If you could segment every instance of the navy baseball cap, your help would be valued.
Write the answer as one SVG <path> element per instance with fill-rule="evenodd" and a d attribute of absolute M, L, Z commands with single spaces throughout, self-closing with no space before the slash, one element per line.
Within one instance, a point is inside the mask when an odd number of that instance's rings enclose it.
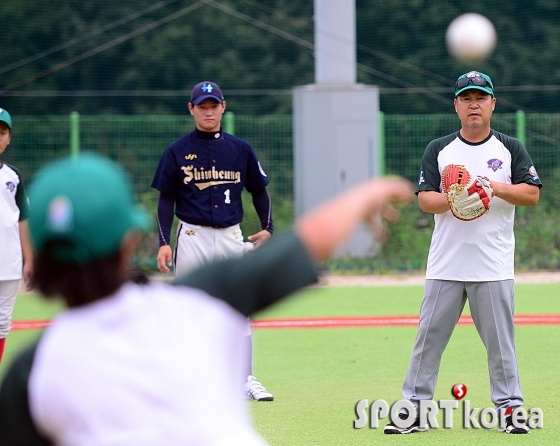
<path fill-rule="evenodd" d="M 190 101 L 193 105 L 197 105 L 207 99 L 212 99 L 220 103 L 224 102 L 224 98 L 220 88 L 217 84 L 209 81 L 205 81 L 196 85 L 192 90 L 191 94 Z"/>
<path fill-rule="evenodd" d="M 12 122 L 10 114 L 5 110 L 1 108 L 0 109 L 0 121 L 6 123 L 7 126 L 11 129 L 12 129 Z"/>
<path fill-rule="evenodd" d="M 494 96 L 493 85 L 491 78 L 487 75 L 483 73 L 476 71 L 471 71 L 464 74 L 459 77 L 455 85 L 455 98 L 459 95 L 464 91 L 472 89 L 477 89 L 483 91 L 492 96 Z"/>

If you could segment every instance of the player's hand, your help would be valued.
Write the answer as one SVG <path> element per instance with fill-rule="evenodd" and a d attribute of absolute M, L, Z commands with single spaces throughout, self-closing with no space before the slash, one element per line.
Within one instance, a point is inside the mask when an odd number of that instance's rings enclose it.
<path fill-rule="evenodd" d="M 257 249 L 263 245 L 269 240 L 271 236 L 270 232 L 266 230 L 263 230 L 247 237 L 249 241 L 253 242 L 253 250 Z"/>
<path fill-rule="evenodd" d="M 160 247 L 158 252 L 157 259 L 157 263 L 159 271 L 166 274 L 170 272 L 170 268 L 169 268 L 172 264 L 172 251 L 171 246 L 165 245 Z"/>
<path fill-rule="evenodd" d="M 370 196 L 369 201 L 366 207 L 366 212 L 364 216 L 364 221 L 368 224 L 376 238 L 381 241 L 384 241 L 388 235 L 385 223 L 398 221 L 400 215 L 399 211 L 395 205 L 396 202 L 405 203 L 410 202 L 413 195 L 413 187 L 410 182 L 402 178 L 388 176 L 383 178 L 372 180 L 364 186 L 369 190 Z"/>
<path fill-rule="evenodd" d="M 31 291 L 34 287 L 33 280 L 32 282 L 33 272 L 33 263 L 30 261 L 25 261 L 23 268 L 23 280 L 25 284 L 26 290 L 27 291 Z"/>

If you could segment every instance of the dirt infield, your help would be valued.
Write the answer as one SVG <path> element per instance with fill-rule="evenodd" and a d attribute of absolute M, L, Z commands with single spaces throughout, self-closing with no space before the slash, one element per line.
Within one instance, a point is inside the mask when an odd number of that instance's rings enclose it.
<path fill-rule="evenodd" d="M 395 286 L 418 285 L 423 285 L 424 281 L 424 273 L 414 273 L 415 274 L 379 275 L 364 275 L 360 276 L 348 275 L 327 275 L 321 276 L 319 281 L 318 286 L 330 286 L 334 287 L 353 286 Z M 521 284 L 542 283 L 560 283 L 560 271 L 543 271 L 539 272 L 518 273 L 515 277 L 515 283 Z M 173 276 L 161 275 L 152 275 L 152 280 L 168 282 L 172 280 Z M 26 294 L 25 287 L 22 281 L 18 289 L 18 294 Z"/>
<path fill-rule="evenodd" d="M 368 275 L 362 276 L 340 275 L 328 275 L 320 277 L 319 286 L 331 286 L 335 287 L 350 286 L 393 286 L 424 285 L 424 273 L 421 274 L 383 275 Z M 515 275 L 515 284 L 560 283 L 560 272 L 555 272 L 543 271 L 539 272 L 519 273 Z"/>

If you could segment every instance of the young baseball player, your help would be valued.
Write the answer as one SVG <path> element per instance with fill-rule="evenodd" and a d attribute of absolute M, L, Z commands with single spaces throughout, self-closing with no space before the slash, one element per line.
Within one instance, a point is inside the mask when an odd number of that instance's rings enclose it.
<path fill-rule="evenodd" d="M 423 156 L 417 191 L 419 205 L 423 211 L 434 213 L 435 225 L 428 256 L 424 295 L 421 307 L 418 333 L 402 390 L 404 398 L 418 408 L 420 401 L 433 398 L 442 355 L 468 298 L 471 313 L 477 330 L 487 350 L 491 397 L 497 411 L 504 410 L 507 426 L 500 427 L 508 434 L 525 434 L 529 432 L 526 422 L 513 423 L 512 412 L 524 403 L 520 385 L 514 338 L 514 224 L 515 206 L 535 206 L 539 199 L 541 183 L 529 154 L 521 142 L 492 129 L 490 122 L 496 103 L 493 84 L 489 76 L 474 70 L 459 77 L 456 83 L 454 106 L 462 126 L 458 132 L 430 142 Z M 476 219 L 465 221 L 455 217 L 450 210 L 449 197 L 442 190 L 442 172 L 451 164 L 464 166 L 471 175 L 482 176 L 487 188 L 474 189 L 464 203 L 489 202 L 489 210 Z M 385 427 L 385 434 L 410 433 L 427 429 L 411 416 L 409 427 L 401 428 L 392 423 Z M 407 415 L 403 413 L 400 418 L 406 419 Z"/>
<path fill-rule="evenodd" d="M 36 175 L 30 189 L 30 227 L 36 251 L 35 284 L 46 297 L 61 296 L 68 309 L 60 313 L 38 341 L 15 360 L 0 387 L 0 445 L 24 445 L 265 445 L 264 440 L 253 430 L 249 407 L 239 396 L 239 380 L 244 369 L 247 346 L 237 341 L 246 327 L 246 317 L 317 279 L 315 264 L 331 255 L 363 220 L 368 221 L 372 214 L 390 210 L 392 200 L 408 201 L 413 195 L 412 185 L 398 178 L 371 180 L 320 207 L 298 221 L 293 231 L 281 236 L 249 256 L 208 263 L 172 284 L 153 282 L 142 285 L 126 281 L 129 262 L 140 239 L 139 231 L 147 229 L 147 215 L 138 208 L 125 172 L 114 162 L 96 155 L 86 154 L 49 163 Z"/>
<path fill-rule="evenodd" d="M 15 167 L 0 161 L 0 184 L 1 188 L 0 201 L 0 250 L 1 254 L 0 265 L 0 362 L 1 362 L 5 346 L 6 338 L 11 328 L 11 316 L 13 311 L 19 283 L 22 278 L 26 284 L 28 291 L 31 287 L 33 257 L 27 223 L 28 203 L 24 183 L 19 172 Z M 0 107 L 0 156 L 4 153 L 10 143 L 12 134 L 12 120 L 10 114 Z"/>
<path fill-rule="evenodd" d="M 226 258 L 237 257 L 261 246 L 270 238 L 273 231 L 271 201 L 266 188 L 269 181 L 252 148 L 247 142 L 223 132 L 221 126 L 222 117 L 226 109 L 226 102 L 219 86 L 215 82 L 204 81 L 193 87 L 188 108 L 195 121 L 195 129 L 168 147 L 164 152 L 151 186 L 160 191 L 157 210 L 157 217 L 160 247 L 157 258 L 158 268 L 162 273 L 169 273 L 171 264 L 175 266 L 175 276 L 179 277 L 204 263 Z M 240 226 L 243 217 L 242 194 L 244 187 L 251 193 L 254 206 L 261 222 L 262 230 L 248 237 L 251 242 L 245 242 Z M 258 401 L 272 401 L 273 397 L 253 375 L 250 359 L 244 387 L 249 398 Z M 174 214 L 179 220 L 175 242 L 173 262 L 170 236 Z M 252 346 L 251 330 L 248 320 L 246 342 Z"/>

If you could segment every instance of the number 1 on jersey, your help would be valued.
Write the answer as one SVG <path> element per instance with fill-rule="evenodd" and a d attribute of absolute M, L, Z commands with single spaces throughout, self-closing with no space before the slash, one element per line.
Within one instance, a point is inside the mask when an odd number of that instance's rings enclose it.
<path fill-rule="evenodd" d="M 228 189 L 224 192 L 225 198 L 225 202 L 226 204 L 230 204 L 231 203 L 230 194 L 230 190 Z"/>

